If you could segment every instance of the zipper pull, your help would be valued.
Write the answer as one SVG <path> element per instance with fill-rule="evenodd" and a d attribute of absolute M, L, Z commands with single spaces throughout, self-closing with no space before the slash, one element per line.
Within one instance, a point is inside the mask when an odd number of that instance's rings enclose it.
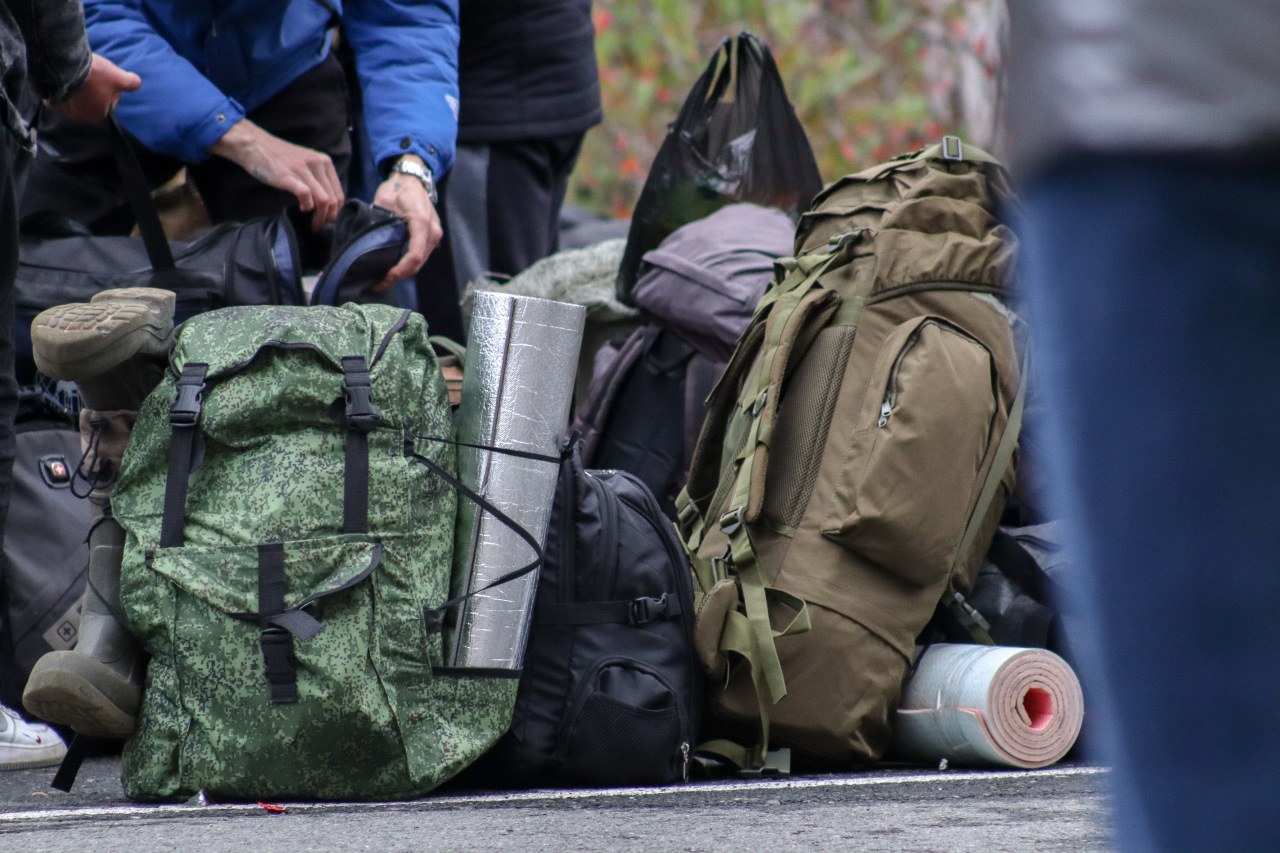
<path fill-rule="evenodd" d="M 683 782 L 687 783 L 689 779 L 690 747 L 688 742 L 681 743 L 681 752 L 683 760 L 682 767 L 682 776 Z"/>
<path fill-rule="evenodd" d="M 882 404 L 877 425 L 878 428 L 883 428 L 888 424 L 891 414 L 892 409 L 890 400 L 886 397 Z"/>

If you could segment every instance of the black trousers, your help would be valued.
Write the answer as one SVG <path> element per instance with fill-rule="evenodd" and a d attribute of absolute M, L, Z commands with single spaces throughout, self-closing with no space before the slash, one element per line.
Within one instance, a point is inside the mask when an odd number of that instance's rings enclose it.
<path fill-rule="evenodd" d="M 557 137 L 481 144 L 460 144 L 453 168 L 441 182 L 439 211 L 445 236 L 417 276 L 418 309 L 426 316 L 431 332 L 466 342 L 458 300 L 469 282 L 488 272 L 511 276 L 558 250 L 559 218 L 569 179 L 581 149 L 583 133 Z"/>
<path fill-rule="evenodd" d="M 44 110 L 40 123 L 40 150 L 31 167 L 21 208 L 24 225 L 67 219 L 86 225 L 95 234 L 117 235 L 130 233 L 135 219 L 124 200 L 106 123 L 75 122 L 54 111 Z M 246 116 L 272 134 L 292 143 L 330 154 L 345 191 L 352 153 L 349 129 L 349 103 L 344 71 L 338 60 L 331 56 Z M 194 165 L 133 145 L 149 181 L 158 188 L 186 165 L 214 223 L 276 215 L 297 199 L 292 195 L 264 184 L 234 163 L 216 155 Z"/>

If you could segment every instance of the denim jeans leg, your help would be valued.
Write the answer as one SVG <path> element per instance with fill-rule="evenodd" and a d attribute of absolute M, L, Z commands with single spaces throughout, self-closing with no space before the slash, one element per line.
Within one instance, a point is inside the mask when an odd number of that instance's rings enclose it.
<path fill-rule="evenodd" d="M 1280 811 L 1273 802 L 1280 787 L 1280 444 L 1280 168 L 1274 162 L 1110 155 L 1064 164 L 1026 189 L 1020 231 L 1039 376 L 1050 412 L 1044 425 L 1055 513 L 1070 520 L 1069 542 L 1080 570 L 1073 585 L 1097 651 L 1085 673 L 1087 694 L 1105 705 L 1107 760 L 1114 765 L 1119 838 L 1122 850 L 1242 850 L 1280 847 Z"/>

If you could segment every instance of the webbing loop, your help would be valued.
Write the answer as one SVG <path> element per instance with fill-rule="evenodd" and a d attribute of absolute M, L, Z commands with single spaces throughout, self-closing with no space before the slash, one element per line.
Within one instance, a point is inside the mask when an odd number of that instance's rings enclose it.
<path fill-rule="evenodd" d="M 203 405 L 203 396 L 208 368 L 206 363 L 187 362 L 183 367 L 176 384 L 176 396 L 168 414 L 171 429 L 163 513 L 159 546 L 163 548 L 180 547 L 184 544 L 185 511 L 191 471 Z"/>
<path fill-rule="evenodd" d="M 362 534 L 368 532 L 369 477 L 368 434 L 377 427 L 379 413 L 372 400 L 372 387 L 368 364 L 363 356 L 346 356 L 341 359 L 344 376 L 343 380 L 344 412 L 347 433 L 344 446 L 344 483 L 343 532 L 349 534 Z"/>

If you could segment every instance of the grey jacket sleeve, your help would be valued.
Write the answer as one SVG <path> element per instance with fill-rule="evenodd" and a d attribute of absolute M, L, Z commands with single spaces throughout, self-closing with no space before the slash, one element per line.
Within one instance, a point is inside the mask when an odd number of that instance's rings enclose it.
<path fill-rule="evenodd" d="M 66 99 L 83 84 L 89 73 L 92 55 L 86 31 L 81 0 L 0 0 L 9 10 L 23 37 L 27 53 L 28 78 L 37 92 L 51 103 L 56 104 Z"/>

